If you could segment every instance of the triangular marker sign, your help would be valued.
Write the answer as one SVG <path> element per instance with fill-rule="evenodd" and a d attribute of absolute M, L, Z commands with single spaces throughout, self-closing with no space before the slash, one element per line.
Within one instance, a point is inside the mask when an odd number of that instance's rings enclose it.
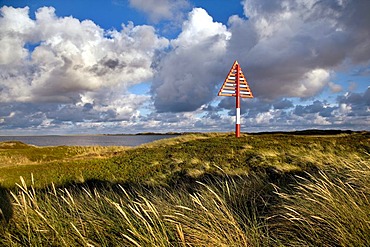
<path fill-rule="evenodd" d="M 236 74 L 238 62 L 236 61 L 235 61 L 228 74 L 220 90 L 219 91 L 218 96 L 231 96 L 236 97 L 236 89 L 237 85 L 236 80 Z M 239 65 L 239 85 L 240 97 L 243 98 L 253 98 L 253 95 L 251 91 L 247 81 Z"/>
<path fill-rule="evenodd" d="M 228 74 L 218 94 L 220 96 L 228 96 L 235 97 L 236 101 L 236 125 L 235 134 L 237 138 L 240 137 L 240 117 L 241 119 L 240 102 L 241 98 L 253 98 L 253 95 L 250 89 L 246 79 L 237 61 L 235 61 Z"/>

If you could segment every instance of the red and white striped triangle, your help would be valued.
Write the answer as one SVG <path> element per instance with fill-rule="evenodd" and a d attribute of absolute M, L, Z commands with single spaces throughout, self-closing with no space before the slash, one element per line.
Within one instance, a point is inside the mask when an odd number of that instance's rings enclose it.
<path fill-rule="evenodd" d="M 231 96 L 236 97 L 236 86 L 237 88 L 236 78 L 237 68 L 235 67 L 239 64 L 237 63 L 239 62 L 235 61 L 228 74 L 220 90 L 219 91 L 218 96 Z M 253 98 L 253 95 L 251 91 L 247 81 L 239 65 L 239 85 L 240 97 L 243 98 Z"/>

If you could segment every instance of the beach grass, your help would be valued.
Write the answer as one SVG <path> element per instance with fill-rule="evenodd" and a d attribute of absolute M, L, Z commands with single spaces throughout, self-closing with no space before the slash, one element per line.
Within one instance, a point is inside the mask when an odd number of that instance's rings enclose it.
<path fill-rule="evenodd" d="M 12 152 L 17 153 L 20 159 L 8 161 L 0 167 L 1 188 L 0 215 L 0 245 L 9 246 L 366 246 L 370 241 L 370 144 L 368 131 L 334 135 L 244 134 L 238 140 L 230 134 L 215 133 L 181 136 L 133 148 L 105 148 L 94 151 L 88 148 L 72 147 L 70 155 L 48 154 L 49 150 L 68 150 L 67 146 L 47 149 L 29 146 L 21 143 L 2 145 L 1 157 Z M 25 156 L 31 163 L 18 163 Z"/>

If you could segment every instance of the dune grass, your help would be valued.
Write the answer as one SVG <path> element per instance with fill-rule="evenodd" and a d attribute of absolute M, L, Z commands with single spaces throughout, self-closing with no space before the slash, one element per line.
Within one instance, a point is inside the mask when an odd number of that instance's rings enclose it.
<path fill-rule="evenodd" d="M 368 159 L 352 163 L 343 161 L 339 169 L 331 168 L 321 171 L 316 175 L 310 175 L 306 178 L 297 177 L 298 183 L 291 191 L 285 192 L 278 192 L 277 194 L 281 200 L 275 215 L 271 219 L 272 225 L 276 221 L 273 232 L 275 237 L 282 242 L 294 246 L 367 246 L 370 242 L 370 164 Z"/>
<path fill-rule="evenodd" d="M 112 153 L 105 158 L 73 159 L 41 162 L 37 164 L 15 166 L 9 165 L 0 168 L 0 177 L 4 179 L 3 171 L 23 175 L 14 182 L 12 178 L 0 188 L 0 234 L 0 245 L 9 246 L 366 246 L 370 241 L 370 148 L 369 136 L 366 132 L 332 136 L 298 136 L 281 134 L 245 135 L 238 140 L 227 135 L 213 134 L 173 138 L 167 144 L 163 141 Z M 43 173 L 47 174 L 42 183 L 38 181 Z M 45 166 L 41 172 L 35 168 Z M 69 177 L 63 181 L 57 177 Z"/>
<path fill-rule="evenodd" d="M 98 188 L 80 187 L 60 188 L 50 187 L 42 191 L 34 189 L 32 185 L 27 187 L 22 178 L 16 192 L 10 192 L 14 203 L 14 212 L 13 219 L 3 230 L 3 238 L 0 243 L 9 246 L 39 245 L 44 246 L 160 246 L 255 246 L 258 242 L 262 247 L 270 241 L 265 234 L 265 227 L 258 217 L 257 212 L 249 212 L 248 203 L 250 198 L 244 192 L 240 192 L 240 185 L 251 185 L 250 180 L 238 178 L 225 177 L 197 184 L 190 193 L 184 186 L 175 190 L 163 187 L 149 188 L 139 186 L 126 189 L 120 185 L 108 185 Z M 235 197 L 237 193 L 243 196 L 244 202 L 239 196 Z"/>
<path fill-rule="evenodd" d="M 196 178 L 206 174 L 219 173 L 215 167 L 221 167 L 228 175 L 244 175 L 254 170 L 264 169 L 271 169 L 281 173 L 298 172 L 304 171 L 338 163 L 342 160 L 354 160 L 370 152 L 368 141 L 368 134 L 359 133 L 331 136 L 304 136 L 280 134 L 250 135 L 243 134 L 241 138 L 237 139 L 230 134 L 211 133 L 211 134 L 186 135 L 160 141 L 134 148 L 102 147 L 57 147 L 39 148 L 25 145 L 19 148 L 7 149 L 0 149 L 0 183 L 5 187 L 10 188 L 19 180 L 19 175 L 25 178 L 27 185 L 31 182 L 30 177 L 31 172 L 35 179 L 35 188 L 42 188 L 53 183 L 58 187 L 70 183 L 82 183 L 91 179 L 95 179 L 117 183 L 139 183 L 151 185 L 162 185 L 174 183 L 183 178 Z M 10 162 L 1 158 L 17 156 L 19 160 L 26 159 L 30 160 L 34 163 L 24 163 Z"/>
<path fill-rule="evenodd" d="M 82 159 L 100 158 L 104 157 L 105 158 L 110 157 L 119 152 L 128 149 L 128 147 L 121 147 L 89 146 L 68 146 L 46 147 L 39 147 L 31 145 L 28 145 L 18 141 L 8 141 L 0 143 L 0 167 L 33 165 L 62 160 L 67 161 L 72 161 Z"/>

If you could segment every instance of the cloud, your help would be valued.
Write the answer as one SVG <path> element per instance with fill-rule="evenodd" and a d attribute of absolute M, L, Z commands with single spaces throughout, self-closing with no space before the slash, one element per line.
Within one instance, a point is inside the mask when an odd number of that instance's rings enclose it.
<path fill-rule="evenodd" d="M 165 54 L 160 54 L 152 90 L 155 108 L 160 112 L 192 111 L 213 100 L 215 95 L 215 88 L 220 86 L 230 66 L 235 59 L 239 61 L 255 96 L 264 100 L 274 100 L 283 97 L 295 97 L 303 99 L 308 99 L 320 94 L 327 86 L 333 94 L 342 91 L 341 86 L 331 81 L 333 73 L 344 63 L 363 65 L 370 61 L 369 47 L 370 39 L 370 31 L 364 27 L 370 23 L 369 17 L 362 9 L 370 6 L 369 2 L 364 0 L 356 1 L 298 1 L 286 0 L 274 3 L 266 0 L 244 0 L 243 5 L 247 19 L 236 16 L 231 16 L 227 27 L 219 23 L 215 23 L 209 15 L 202 9 L 193 9 L 182 27 L 182 31 L 177 38 L 171 41 L 172 49 Z M 353 20 L 347 17 L 355 14 L 364 19 L 356 26 Z"/>
<path fill-rule="evenodd" d="M 274 103 L 273 104 L 273 108 L 276 109 L 288 109 L 293 107 L 294 106 L 292 101 L 287 99 L 282 99 Z"/>
<path fill-rule="evenodd" d="M 43 125 L 43 124 L 46 119 L 45 113 L 44 113 L 47 109 L 51 111 L 50 106 L 29 104 L 30 103 L 14 103 L 12 104 L 0 103 L 0 129 L 12 129 L 33 128 L 37 128 Z M 53 110 L 57 110 L 54 107 Z"/>
<path fill-rule="evenodd" d="M 15 63 L 24 58 L 28 55 L 27 49 L 23 48 L 26 39 L 32 39 L 31 35 L 35 28 L 34 22 L 28 18 L 28 14 L 29 8 L 27 7 L 23 9 L 18 10 L 11 7 L 3 6 L 0 11 L 2 18 L 0 18 L 0 26 L 1 34 L 0 45 L 2 48 L 0 55 L 0 65 L 6 64 Z"/>
<path fill-rule="evenodd" d="M 91 103 L 64 104 L 48 103 L 0 103 L 0 128 L 4 133 L 17 134 L 29 134 L 35 131 L 41 131 L 42 134 L 54 134 L 58 133 L 62 134 L 71 133 L 110 133 L 115 130 L 119 133 L 125 132 L 128 133 L 136 132 L 131 126 L 141 126 L 140 111 L 144 103 L 148 101 L 148 97 L 140 95 L 127 95 L 118 100 L 113 100 L 106 104 L 96 99 Z"/>
<path fill-rule="evenodd" d="M 0 40 L 2 49 L 6 52 L 0 54 L 0 117 L 0 128 L 37 128 L 37 126 L 45 128 L 56 128 L 85 123 L 100 124 L 104 122 L 125 121 L 136 121 L 141 107 L 150 100 L 150 96 L 129 94 L 127 90 L 130 86 L 150 79 L 153 75 L 152 60 L 158 50 L 165 49 L 169 44 L 168 40 L 157 35 L 155 29 L 151 26 L 134 26 L 132 22 L 122 26 L 122 30 L 113 30 L 105 31 L 90 20 L 81 21 L 72 17 L 56 17 L 54 7 L 44 7 L 37 10 L 35 20 L 29 18 L 29 8 L 16 8 L 3 6 L 0 10 L 0 37 L 5 37 Z"/>
<path fill-rule="evenodd" d="M 223 73 L 228 72 L 222 70 L 224 62 L 223 59 L 227 49 L 227 42 L 231 34 L 224 25 L 213 21 L 206 11 L 200 8 L 195 8 L 189 14 L 188 20 L 184 22 L 181 32 L 177 38 L 171 41 L 172 50 L 160 58 L 161 59 L 156 65 L 156 71 L 151 90 L 153 94 L 154 105 L 159 112 L 170 112 L 193 111 L 197 109 L 204 104 L 209 102 L 215 95 L 217 80 Z"/>
<path fill-rule="evenodd" d="M 205 131 L 234 130 L 235 98 L 228 97 L 222 98 L 215 96 L 234 60 L 238 60 L 256 98 L 242 100 L 242 121 L 247 131 L 304 129 L 309 128 L 339 128 L 368 129 L 370 91 L 344 94 L 338 98 L 328 97 L 329 102 L 315 97 L 322 92 L 338 95 L 344 90 L 354 88 L 354 84 L 346 86 L 337 84 L 333 75 L 342 69 L 349 70 L 356 66 L 358 75 L 367 75 L 370 59 L 369 0 L 325 1 L 308 0 L 302 1 L 285 0 L 281 1 L 255 0 L 244 0 L 243 5 L 246 17 L 231 16 L 227 25 L 215 22 L 207 12 L 200 8 L 194 8 L 183 23 L 180 34 L 172 40 L 161 37 L 153 26 L 144 25 L 136 26 L 130 22 L 123 24 L 121 30 L 104 30 L 92 21 L 56 16 L 54 7 L 38 8 L 34 19 L 30 19 L 29 8 L 1 7 L 0 12 L 0 45 L 2 49 L 0 56 L 0 129 L 29 130 L 47 130 L 65 133 L 90 131 L 95 132 L 184 131 Z M 147 13 L 155 21 L 176 19 L 173 10 L 184 11 L 187 1 L 132 1 L 130 5 Z M 128 93 L 128 87 L 143 82 L 151 83 L 150 94 L 138 95 Z"/>
<path fill-rule="evenodd" d="M 28 15 L 28 8 L 16 9 L 9 7 L 2 7 L 0 25 L 8 27 L 0 30 L 0 35 L 6 37 L 1 42 L 5 51 L 11 50 L 16 56 L 2 55 L 0 70 L 2 78 L 0 82 L 2 96 L 0 101 L 36 102 L 36 101 L 65 103 L 70 102 L 77 103 L 80 99 L 80 94 L 87 92 L 94 92 L 113 87 L 124 92 L 128 86 L 147 80 L 154 75 L 151 67 L 152 59 L 157 49 L 162 49 L 168 46 L 168 40 L 157 36 L 153 27 L 149 26 L 135 26 L 131 23 L 122 26 L 122 30 L 105 31 L 90 20 L 80 21 L 72 17 L 56 17 L 54 7 L 44 7 L 37 10 L 36 15 L 36 20 L 31 20 Z M 24 48 L 27 43 L 37 43 L 32 51 Z M 15 23 L 13 15 L 18 18 Z M 14 35 L 15 42 L 12 41 Z"/>
<path fill-rule="evenodd" d="M 235 16 L 230 19 L 229 23 L 232 34 L 228 53 L 237 58 L 245 71 L 256 96 L 271 99 L 279 97 L 298 97 L 305 98 L 314 96 L 321 92 L 323 88 L 329 85 L 337 93 L 340 89 L 329 83 L 332 71 L 345 62 L 356 64 L 368 63 L 370 58 L 369 50 L 370 32 L 366 26 L 370 24 L 369 16 L 362 10 L 370 7 L 370 2 L 365 0 L 355 1 L 295 1 L 287 0 L 276 2 L 264 0 L 243 0 L 245 14 L 249 19 L 243 19 Z"/>
<path fill-rule="evenodd" d="M 341 85 L 333 83 L 334 82 L 329 82 L 328 85 L 331 91 L 331 92 L 336 93 L 343 91 L 341 90 L 343 89 Z"/>
<path fill-rule="evenodd" d="M 330 103 L 325 100 L 320 100 L 316 99 L 304 104 L 294 104 L 290 99 L 277 99 L 273 101 L 266 101 L 256 98 L 241 101 L 242 120 L 241 121 L 246 131 L 277 130 L 284 130 L 318 128 L 324 129 L 328 128 L 355 129 L 359 130 L 368 129 L 368 123 L 370 119 L 370 88 L 361 93 L 347 93 L 337 98 L 335 102 Z M 210 112 L 206 117 L 227 110 L 229 115 L 233 120 L 228 124 L 233 126 L 235 113 L 235 98 L 224 97 L 216 107 L 208 107 L 204 109 Z M 227 123 L 220 121 L 220 128 Z"/>
<path fill-rule="evenodd" d="M 347 93 L 343 96 L 339 96 L 338 100 L 342 107 L 348 110 L 347 115 L 352 116 L 361 116 L 369 118 L 368 121 L 370 120 L 370 87 L 368 87 L 366 91 L 363 93 Z"/>
<path fill-rule="evenodd" d="M 134 8 L 139 10 L 147 14 L 152 21 L 157 22 L 161 20 L 178 20 L 182 18 L 181 14 L 183 10 L 188 8 L 190 5 L 187 0 L 174 0 L 176 1 L 170 0 L 129 0 L 130 5 Z"/>
<path fill-rule="evenodd" d="M 331 107 L 327 104 L 318 100 L 315 100 L 311 105 L 307 105 L 305 106 L 299 105 L 295 106 L 294 113 L 296 115 L 301 116 L 309 114 L 316 113 L 320 116 L 323 117 L 330 117 L 335 107 Z"/>

